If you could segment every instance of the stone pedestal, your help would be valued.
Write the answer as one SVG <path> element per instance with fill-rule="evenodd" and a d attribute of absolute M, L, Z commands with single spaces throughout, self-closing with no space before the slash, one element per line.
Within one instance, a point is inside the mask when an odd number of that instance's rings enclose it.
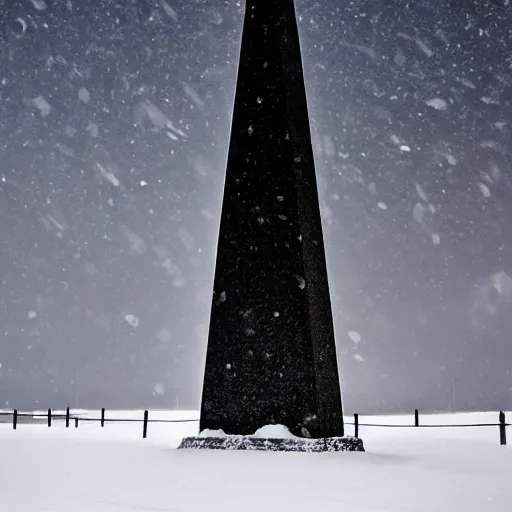
<path fill-rule="evenodd" d="M 180 444 L 179 449 L 200 449 L 223 450 L 245 450 L 249 451 L 298 452 L 314 453 L 327 452 L 354 451 L 365 452 L 364 447 L 361 439 L 350 437 L 342 437 L 311 439 L 268 439 L 233 436 L 224 438 L 212 437 L 192 437 L 184 438 Z"/>

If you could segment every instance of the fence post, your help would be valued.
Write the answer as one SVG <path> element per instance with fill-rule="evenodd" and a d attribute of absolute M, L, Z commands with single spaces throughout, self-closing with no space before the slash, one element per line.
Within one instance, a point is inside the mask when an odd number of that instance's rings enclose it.
<path fill-rule="evenodd" d="M 69 428 L 70 414 L 70 410 L 68 406 L 66 409 L 66 417 L 65 422 L 66 428 Z"/>
<path fill-rule="evenodd" d="M 415 409 L 415 427 L 419 427 L 419 410 L 417 409 Z"/>
<path fill-rule="evenodd" d="M 502 411 L 500 411 L 499 416 L 499 420 L 500 440 L 500 445 L 503 445 L 502 446 L 507 444 L 506 433 L 506 422 L 505 413 Z"/>
<path fill-rule="evenodd" d="M 145 410 L 144 412 L 143 431 L 143 439 L 146 439 L 147 437 L 148 418 L 149 416 L 148 410 Z"/>
<path fill-rule="evenodd" d="M 354 413 L 354 437 L 357 438 L 359 437 L 359 417 L 358 413 Z"/>
<path fill-rule="evenodd" d="M 52 421 L 52 413 L 50 407 L 48 410 L 48 427 L 51 427 Z"/>
<path fill-rule="evenodd" d="M 17 426 L 18 413 L 17 409 L 14 409 L 13 414 L 13 429 L 16 430 Z"/>
<path fill-rule="evenodd" d="M 78 417 L 75 417 L 75 428 L 78 428 Z"/>
<path fill-rule="evenodd" d="M 101 426 L 103 429 L 105 422 L 105 408 L 102 408 L 101 411 Z"/>

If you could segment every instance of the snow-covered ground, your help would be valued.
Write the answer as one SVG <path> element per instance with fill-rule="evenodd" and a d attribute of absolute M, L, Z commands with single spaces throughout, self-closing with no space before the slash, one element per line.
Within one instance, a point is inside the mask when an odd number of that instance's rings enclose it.
<path fill-rule="evenodd" d="M 213 511 L 374 512 L 512 511 L 512 448 L 499 446 L 498 427 L 442 429 L 432 428 L 360 428 L 360 436 L 365 439 L 366 453 L 339 453 L 317 454 L 247 452 L 183 451 L 174 449 L 183 436 L 197 434 L 197 423 L 149 424 L 147 440 L 142 440 L 142 425 L 137 423 L 109 423 L 102 429 L 98 423 L 81 422 L 78 428 L 65 429 L 62 421 L 57 421 L 50 429 L 43 424 L 20 424 L 15 432 L 9 424 L 0 424 L 0 510 L 27 512 L 137 512 Z M 474 413 L 470 414 L 421 416 L 421 423 L 484 423 L 497 421 L 497 413 Z M 412 416 L 360 417 L 360 422 L 375 423 L 412 424 Z M 197 412 L 150 412 L 150 418 L 197 418 Z M 114 415 L 123 418 L 142 418 L 142 412 L 123 411 Z M 88 416 L 100 417 L 98 412 L 82 412 Z M 509 440 L 512 444 L 512 428 L 508 428 Z M 107 418 L 115 416 L 107 411 Z"/>

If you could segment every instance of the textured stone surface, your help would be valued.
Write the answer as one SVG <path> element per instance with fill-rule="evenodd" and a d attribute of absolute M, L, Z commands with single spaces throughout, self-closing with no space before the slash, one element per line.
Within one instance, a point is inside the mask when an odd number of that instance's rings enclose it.
<path fill-rule="evenodd" d="M 265 2 L 251 0 L 247 2 L 221 220 L 203 393 L 200 429 L 224 430 L 228 434 L 250 435 L 263 425 L 274 423 L 285 424 L 294 435 L 318 438 L 343 436 L 342 409 L 321 223 L 295 15 L 292 0 Z"/>
<path fill-rule="evenodd" d="M 351 451 L 365 451 L 362 440 L 354 437 L 339 437 L 314 439 L 266 439 L 234 436 L 225 438 L 213 437 L 192 437 L 184 438 L 180 444 L 179 449 L 197 449 L 230 450 L 269 451 L 308 452 L 328 452 Z"/>

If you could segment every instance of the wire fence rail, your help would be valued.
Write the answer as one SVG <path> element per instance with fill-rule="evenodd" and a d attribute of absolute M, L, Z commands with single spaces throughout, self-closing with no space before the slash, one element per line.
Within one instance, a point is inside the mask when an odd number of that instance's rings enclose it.
<path fill-rule="evenodd" d="M 64 420 L 66 428 L 70 427 L 71 423 L 74 423 L 74 427 L 78 428 L 80 422 L 99 422 L 102 428 L 107 423 L 142 423 L 142 435 L 143 439 L 147 439 L 148 427 L 149 423 L 191 423 L 198 422 L 200 419 L 150 419 L 148 410 L 144 410 L 143 419 L 129 418 L 106 418 L 106 409 L 102 408 L 99 418 L 83 416 L 78 414 L 72 414 L 68 406 L 65 413 L 56 413 L 49 408 L 46 413 L 24 412 L 19 412 L 16 408 L 12 411 L 0 411 L 0 417 L 12 417 L 12 427 L 16 431 L 20 418 L 41 419 L 45 419 L 49 428 L 54 420 Z M 394 428 L 442 428 L 497 427 L 499 431 L 499 435 L 500 445 L 507 445 L 507 435 L 506 428 L 512 425 L 506 422 L 506 414 L 502 411 L 498 412 L 498 423 L 475 423 L 453 424 L 425 424 L 420 422 L 420 417 L 419 410 L 415 408 L 414 415 L 414 423 L 408 424 L 370 423 L 361 423 L 359 420 L 359 413 L 354 413 L 354 422 L 345 422 L 345 425 L 350 425 L 354 426 L 354 437 L 359 438 L 359 427 Z"/>
<path fill-rule="evenodd" d="M 49 408 L 46 413 L 42 412 L 38 413 L 34 412 L 19 412 L 16 408 L 12 411 L 0 411 L 0 417 L 12 416 L 12 426 L 15 431 L 18 426 L 20 418 L 39 419 L 45 419 L 49 428 L 55 420 L 64 420 L 66 428 L 69 428 L 72 423 L 76 429 L 83 422 L 99 422 L 102 428 L 108 423 L 142 423 L 143 430 L 142 435 L 143 439 L 147 438 L 148 427 L 149 423 L 189 423 L 198 422 L 198 419 L 161 419 L 163 418 L 150 419 L 148 410 L 144 410 L 143 419 L 131 418 L 106 418 L 106 408 L 101 408 L 101 417 L 90 417 L 77 414 L 72 414 L 68 406 L 65 413 L 56 413 Z"/>
<path fill-rule="evenodd" d="M 490 427 L 498 427 L 499 433 L 500 445 L 507 445 L 507 435 L 506 428 L 512 425 L 506 422 L 506 414 L 501 410 L 498 415 L 498 423 L 481 423 L 447 424 L 424 424 L 420 423 L 419 409 L 415 409 L 414 414 L 414 424 L 395 424 L 361 423 L 359 420 L 359 414 L 354 413 L 354 422 L 346 422 L 345 425 L 354 425 L 354 435 L 357 439 L 359 436 L 359 428 L 363 426 L 368 427 L 393 428 L 447 428 Z"/>

